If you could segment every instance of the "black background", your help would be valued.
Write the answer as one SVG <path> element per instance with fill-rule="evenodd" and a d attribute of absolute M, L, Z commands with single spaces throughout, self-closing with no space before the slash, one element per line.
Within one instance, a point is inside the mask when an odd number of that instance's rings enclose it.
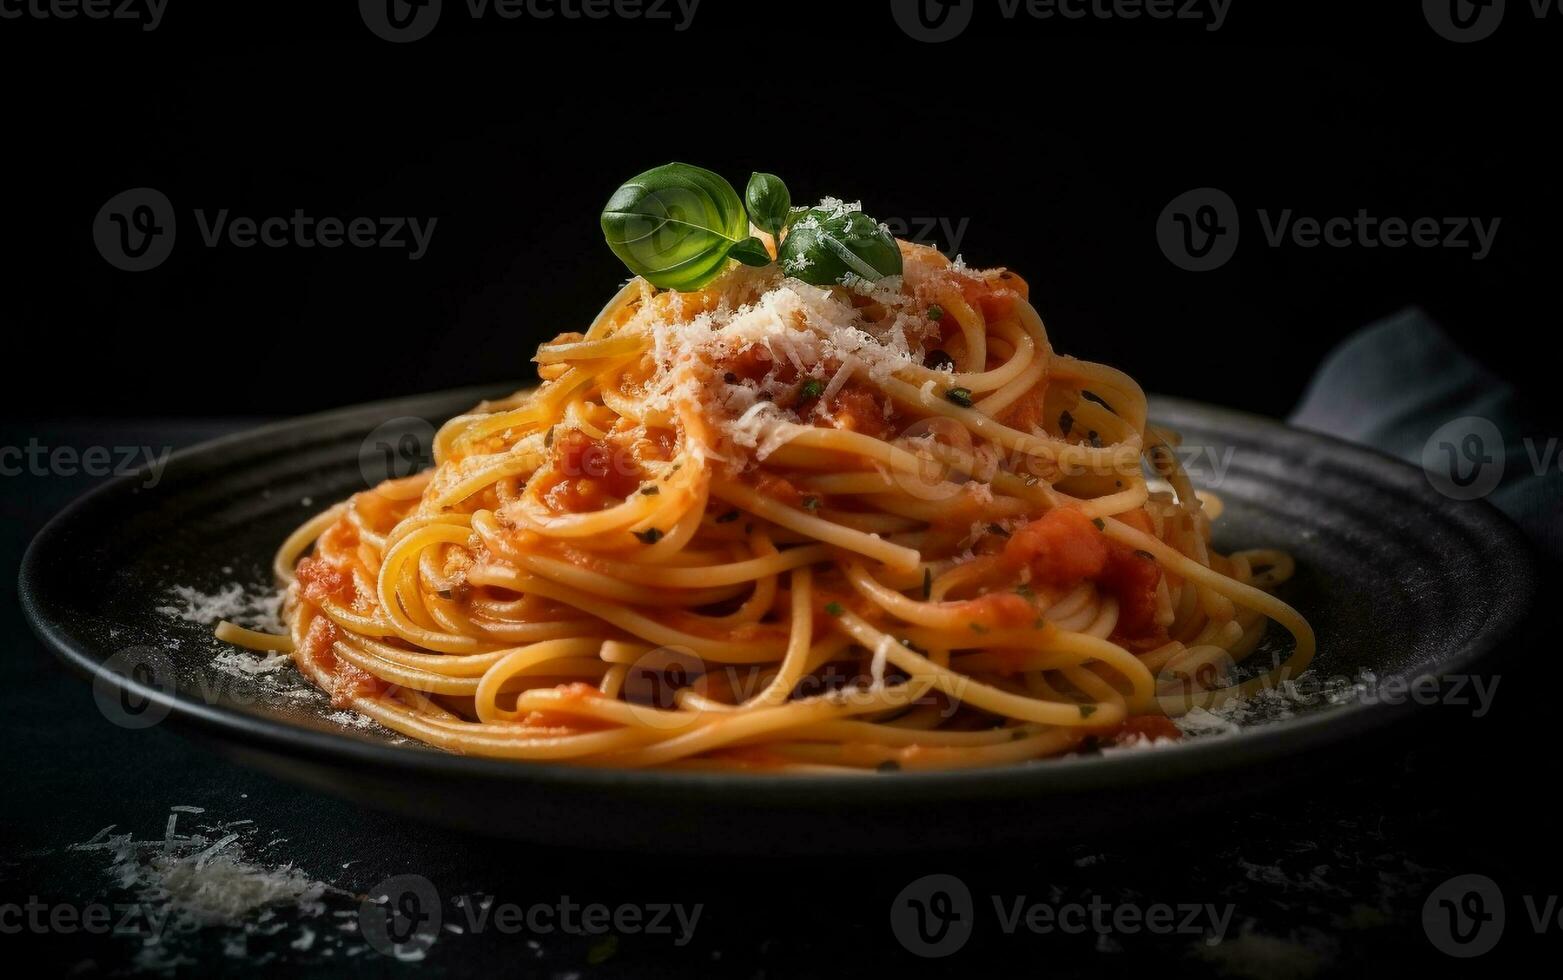
<path fill-rule="evenodd" d="M 596 215 L 617 184 L 649 166 L 677 158 L 716 169 L 740 186 L 754 168 L 782 174 L 800 201 L 842 195 L 880 218 L 942 219 L 970 263 L 1010 266 L 1027 278 L 1059 349 L 1121 366 L 1153 390 L 1284 415 L 1322 354 L 1351 329 L 1409 303 L 1422 304 L 1492 367 L 1528 388 L 1551 375 L 1524 337 L 1547 328 L 1559 211 L 1550 144 L 1556 120 L 1556 54 L 1563 16 L 1538 20 L 1519 3 L 1492 39 L 1455 45 L 1431 31 L 1418 4 L 1234 2 L 1219 31 L 1194 21 L 1001 19 L 997 3 L 980 3 L 970 30 L 949 44 L 915 43 L 895 27 L 886 3 L 746 3 L 706 0 L 685 32 L 662 22 L 474 19 L 452 0 L 431 36 L 397 45 L 370 34 L 353 3 L 198 5 L 173 1 L 157 31 L 111 21 L 1 21 L 10 197 L 3 245 L 12 356 L 54 382 L 42 400 L 25 385 L 6 387 L 5 409 L 24 416 L 280 415 L 468 383 L 528 378 L 536 343 L 587 322 L 626 273 L 602 243 Z M 1475 262 L 1467 249 L 1268 246 L 1255 215 L 1291 209 L 1296 215 L 1499 219 L 1492 255 Z M 195 210 L 239 216 L 437 217 L 428 254 L 410 262 L 405 249 L 204 246 Z M 1174 195 L 1205 185 L 1226 190 L 1238 205 L 1244 234 L 1234 260 L 1212 273 L 1183 272 L 1160 252 L 1153 227 Z M 173 256 L 151 272 L 123 273 L 100 258 L 89 234 L 95 213 L 116 192 L 144 185 L 166 193 L 179 219 Z"/>
<path fill-rule="evenodd" d="M 962 38 L 931 46 L 903 37 L 882 2 L 703 2 L 688 32 L 655 23 L 471 20 L 454 0 L 431 37 L 397 46 L 371 35 L 351 2 L 287 4 L 172 1 L 159 30 L 81 20 L 0 20 L 1 165 L 6 179 L 0 308 L 10 378 L 0 389 L 6 444 L 184 443 L 223 429 L 204 419 L 285 415 L 417 391 L 529 376 L 536 343 L 587 322 L 626 273 L 602 243 L 596 214 L 618 183 L 650 165 L 681 158 L 742 181 L 753 168 L 781 173 L 797 198 L 858 197 L 876 217 L 967 222 L 959 250 L 974 264 L 1008 264 L 1028 279 L 1058 348 L 1127 369 L 1149 389 L 1284 416 L 1325 351 L 1361 324 L 1416 303 L 1526 395 L 1552 391 L 1559 199 L 1554 141 L 1563 14 L 1540 20 L 1514 0 L 1496 37 L 1458 46 L 1431 32 L 1417 3 L 1235 1 L 1221 31 L 1197 23 L 1002 21 L 987 2 Z M 694 862 L 658 855 L 584 855 L 455 836 L 356 808 L 219 761 L 164 730 L 134 737 L 104 724 L 82 685 L 52 664 L 6 602 L 5 838 L 0 897 L 82 902 L 103 886 L 101 868 L 62 853 L 107 823 L 155 836 L 170 803 L 193 803 L 289 837 L 308 872 L 358 888 L 404 870 L 516 901 L 569 892 L 587 900 L 703 900 L 721 913 L 689 952 L 630 942 L 601 975 L 823 975 L 831 965 L 855 972 L 1209 972 L 1184 944 L 1146 943 L 1104 960 L 1090 943 L 979 933 L 968 956 L 918 962 L 889 941 L 884 914 L 900 886 L 924 873 L 958 872 L 980 893 L 1105 894 L 1127 901 L 1237 901 L 1260 933 L 1297 939 L 1338 970 L 1448 972 L 1464 964 L 1433 955 L 1418 924 L 1426 890 L 1453 873 L 1490 873 L 1511 897 L 1509 951 L 1556 952 L 1556 937 L 1531 937 L 1515 896 L 1562 889 L 1546 749 L 1556 737 L 1545 686 L 1510 678 L 1503 715 L 1477 722 L 1454 711 L 1298 769 L 1292 788 L 1184 825 L 1147 812 L 1144 833 L 1125 839 L 857 862 Z M 397 250 L 202 247 L 192 213 L 225 208 L 235 215 L 438 217 L 429 253 L 414 263 Z M 1479 263 L 1462 250 L 1268 247 L 1253 214 L 1284 209 L 1316 216 L 1501 218 L 1494 252 Z M 156 270 L 131 275 L 108 265 L 91 242 L 92 217 L 114 193 L 143 185 L 166 192 L 181 219 L 174 255 Z M 1174 195 L 1205 185 L 1226 190 L 1244 215 L 1243 240 L 1229 265 L 1198 275 L 1175 268 L 1156 245 L 1155 220 Z M 493 936 L 442 943 L 435 970 L 550 975 L 582 969 L 585 944 L 552 944 L 540 962 Z M 89 480 L 5 481 L 5 568 L 43 521 Z M 31 935 L 50 972 L 115 972 L 132 952 L 124 943 Z M 1380 928 L 1345 927 L 1358 905 L 1391 910 Z M 1512 656 L 1551 656 L 1556 644 L 1534 640 Z M 186 421 L 146 430 L 136 421 L 165 415 Z"/>

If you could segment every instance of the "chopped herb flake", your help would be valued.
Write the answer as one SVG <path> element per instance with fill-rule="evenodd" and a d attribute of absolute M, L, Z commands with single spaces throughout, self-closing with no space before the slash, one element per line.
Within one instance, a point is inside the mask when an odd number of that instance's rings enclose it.
<path fill-rule="evenodd" d="M 653 484 L 642 488 L 640 492 L 642 495 L 651 496 L 660 494 L 660 489 L 657 485 Z"/>
<path fill-rule="evenodd" d="M 800 390 L 800 396 L 805 400 L 817 399 L 823 394 L 825 387 L 824 383 L 818 379 L 810 379 L 805 381 Z"/>
<path fill-rule="evenodd" d="M 1099 530 L 1105 530 L 1106 525 L 1104 520 L 1100 518 L 1095 518 L 1092 522 L 1095 527 Z"/>
<path fill-rule="evenodd" d="M 1090 718 L 1096 711 L 1098 706 L 1091 704 L 1083 704 L 1079 706 L 1079 711 L 1082 718 Z"/>
<path fill-rule="evenodd" d="M 961 387 L 956 387 L 948 390 L 945 394 L 947 400 L 959 406 L 969 408 L 973 405 L 972 394 L 969 388 Z"/>
<path fill-rule="evenodd" d="M 715 523 L 729 523 L 738 519 L 740 513 L 737 509 L 733 509 L 719 516 L 715 519 Z"/>
<path fill-rule="evenodd" d="M 1117 414 L 1109 403 L 1094 393 L 1088 390 L 1082 390 L 1080 395 L 1087 400 L 1097 403 L 1110 412 Z"/>
<path fill-rule="evenodd" d="M 839 617 L 845 612 L 844 608 L 840 602 L 834 601 L 830 601 L 824 608 L 827 614 L 834 617 Z"/>
<path fill-rule="evenodd" d="M 941 321 L 945 312 L 941 306 L 937 304 L 931 304 L 928 309 L 927 314 L 928 319 L 935 322 Z"/>
<path fill-rule="evenodd" d="M 601 965 L 614 957 L 618 950 L 619 941 L 617 934 L 609 934 L 593 944 L 587 951 L 586 961 L 589 966 L 597 966 Z"/>
<path fill-rule="evenodd" d="M 1066 410 L 1061 413 L 1059 419 L 1059 426 L 1062 435 L 1066 437 L 1070 434 L 1074 423 L 1073 415 Z"/>
<path fill-rule="evenodd" d="M 924 366 L 932 370 L 954 369 L 954 361 L 950 354 L 941 349 L 935 349 L 928 352 L 924 358 Z"/>
<path fill-rule="evenodd" d="M 815 511 L 819 508 L 820 502 L 819 498 L 813 495 L 805 497 L 802 501 L 802 507 L 806 510 L 811 512 Z"/>
<path fill-rule="evenodd" d="M 642 531 L 632 532 L 640 541 L 648 545 L 654 544 L 663 537 L 663 531 L 653 527 Z"/>

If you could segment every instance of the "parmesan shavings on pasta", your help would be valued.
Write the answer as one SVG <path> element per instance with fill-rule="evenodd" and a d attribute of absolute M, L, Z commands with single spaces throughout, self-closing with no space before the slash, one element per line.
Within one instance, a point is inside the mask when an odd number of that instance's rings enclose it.
<path fill-rule="evenodd" d="M 651 355 L 656 367 L 640 395 L 651 409 L 671 414 L 681 405 L 699 401 L 710 407 L 718 435 L 748 449 L 758 448 L 757 421 L 801 421 L 795 411 L 775 405 L 763 418 L 753 412 L 757 405 L 791 395 L 801 378 L 823 382 L 814 410 L 821 411 L 855 376 L 879 385 L 899 371 L 922 363 L 924 340 L 938 335 L 937 327 L 900 276 L 871 283 L 860 279 L 836 288 L 821 288 L 780 274 L 779 270 L 737 267 L 712 287 L 717 299 L 709 308 L 691 311 L 687 297 L 676 294 L 660 305 L 648 303 L 620 329 L 646 332 L 652 339 Z M 760 347 L 773 369 L 762 379 L 721 377 L 712 366 Z M 728 458 L 717 446 L 697 447 L 708 458 Z M 876 316 L 871 320 L 855 302 L 876 306 Z M 781 381 L 774 375 L 787 368 L 790 380 Z M 828 202 L 830 207 L 852 208 L 839 202 Z"/>

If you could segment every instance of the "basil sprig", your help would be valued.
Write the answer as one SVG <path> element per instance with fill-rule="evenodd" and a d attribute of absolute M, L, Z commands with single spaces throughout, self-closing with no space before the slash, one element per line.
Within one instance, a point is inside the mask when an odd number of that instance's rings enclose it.
<path fill-rule="evenodd" d="M 794 219 L 779 250 L 779 260 L 786 274 L 816 285 L 826 285 L 845 281 L 849 274 L 871 281 L 902 273 L 902 257 L 893 236 L 870 217 L 860 211 L 838 210 L 812 209 Z"/>
<path fill-rule="evenodd" d="M 660 288 L 689 292 L 703 287 L 723 272 L 731 259 L 753 266 L 768 266 L 772 260 L 760 238 L 746 234 L 750 222 L 778 242 L 779 259 L 785 274 L 822 287 L 845 282 L 850 275 L 873 281 L 902 271 L 901 254 L 892 236 L 874 220 L 856 210 L 793 208 L 786 184 L 774 174 L 752 173 L 743 200 L 725 179 L 711 171 L 681 163 L 672 163 L 644 172 L 617 189 L 600 217 L 607 244 L 631 271 Z"/>
<path fill-rule="evenodd" d="M 790 191 L 780 178 L 772 174 L 756 172 L 752 174 L 746 188 L 745 199 L 752 223 L 778 241 L 792 213 Z"/>
<path fill-rule="evenodd" d="M 711 171 L 681 163 L 671 163 L 645 172 L 621 186 L 608 202 L 600 219 L 608 245 L 630 270 L 660 288 L 687 291 L 706 285 L 726 268 L 730 249 L 747 238 L 747 218 L 741 200 L 728 181 Z"/>

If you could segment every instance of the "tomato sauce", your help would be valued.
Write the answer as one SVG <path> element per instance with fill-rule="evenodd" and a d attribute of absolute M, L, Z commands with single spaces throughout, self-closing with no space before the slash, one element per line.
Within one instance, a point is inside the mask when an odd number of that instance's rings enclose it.
<path fill-rule="evenodd" d="M 885 417 L 883 404 L 872 388 L 856 381 L 850 381 L 832 398 L 828 408 L 831 420 L 836 427 L 850 431 L 866 434 L 879 439 L 887 439 L 895 432 L 893 420 Z M 821 419 L 815 424 L 830 424 Z"/>
<path fill-rule="evenodd" d="M 575 429 L 562 434 L 554 447 L 555 462 L 547 478 L 552 480 L 542 492 L 542 499 L 555 512 L 580 513 L 594 511 L 620 502 L 640 487 L 643 477 L 630 453 Z"/>
<path fill-rule="evenodd" d="M 1013 571 L 1029 567 L 1034 581 L 1060 588 L 1091 580 L 1119 601 L 1119 619 L 1114 635 L 1137 641 L 1158 637 L 1162 630 L 1156 625 L 1157 591 L 1162 572 L 1154 558 L 1107 538 L 1093 522 L 1076 509 L 1061 506 L 1013 532 L 1000 561 Z"/>
<path fill-rule="evenodd" d="M 337 605 L 351 606 L 358 595 L 352 573 L 319 557 L 309 557 L 300 561 L 296 567 L 295 572 L 305 597 L 318 606 L 329 599 Z"/>

